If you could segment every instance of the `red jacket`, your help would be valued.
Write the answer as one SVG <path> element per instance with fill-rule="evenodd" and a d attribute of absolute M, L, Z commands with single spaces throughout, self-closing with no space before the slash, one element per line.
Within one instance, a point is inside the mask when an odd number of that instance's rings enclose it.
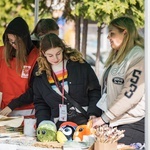
<path fill-rule="evenodd" d="M 12 58 L 14 59 L 10 62 L 11 66 L 12 67 L 8 67 L 3 56 L 4 49 L 3 45 L 1 48 L 0 46 L 0 75 L 1 73 L 0 82 L 0 92 L 2 92 L 2 100 L 1 107 L 2 109 L 8 105 L 12 100 L 17 98 L 21 96 L 20 95 L 24 94 L 29 88 L 29 84 L 33 68 L 35 65 L 38 55 L 38 50 L 35 48 L 31 51 L 27 58 L 27 62 L 23 67 L 21 75 L 16 71 L 16 58 Z M 31 104 L 21 106 L 23 107 L 18 108 L 16 109 L 21 109 L 21 110 L 34 108 L 33 103 Z"/>

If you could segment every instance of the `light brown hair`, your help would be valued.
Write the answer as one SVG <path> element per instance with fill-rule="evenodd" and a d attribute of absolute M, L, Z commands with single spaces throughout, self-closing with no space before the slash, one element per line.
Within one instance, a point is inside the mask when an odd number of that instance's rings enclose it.
<path fill-rule="evenodd" d="M 43 74 L 42 73 L 42 71 L 46 71 L 47 76 L 51 76 L 51 68 L 49 63 L 43 54 L 44 51 L 44 53 L 48 50 L 52 48 L 60 47 L 63 51 L 63 59 L 69 60 L 67 59 L 69 59 L 73 61 L 79 61 L 80 63 L 84 63 L 84 61 L 81 53 L 77 50 L 70 47 L 66 45 L 65 44 L 56 34 L 51 33 L 46 35 L 45 35 L 41 41 L 40 46 L 40 55 L 37 61 L 38 61 L 38 70 L 36 74 L 37 75 Z"/>
<path fill-rule="evenodd" d="M 115 19 L 111 21 L 108 27 L 108 28 L 112 26 L 113 26 L 119 30 L 121 32 L 125 30 L 126 30 L 126 35 L 122 43 L 121 47 L 117 52 L 117 53 L 112 49 L 108 58 L 105 64 L 105 67 L 107 67 L 111 64 L 116 63 L 120 64 L 128 53 L 130 52 L 133 47 L 137 45 L 143 48 L 144 51 L 144 40 L 139 34 L 136 27 L 134 22 L 131 18 L 127 17 L 123 17 L 125 16 L 121 17 Z M 114 60 L 114 55 L 116 55 L 116 56 Z"/>

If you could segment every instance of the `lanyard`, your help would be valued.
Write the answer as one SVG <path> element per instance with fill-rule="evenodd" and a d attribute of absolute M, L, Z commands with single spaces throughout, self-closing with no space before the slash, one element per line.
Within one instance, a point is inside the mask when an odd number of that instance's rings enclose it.
<path fill-rule="evenodd" d="M 58 79 L 56 75 L 52 69 L 51 68 L 52 72 L 52 77 L 57 87 L 61 93 L 62 95 L 62 104 L 64 104 L 64 59 L 63 62 L 63 68 L 62 81 L 62 86 Z"/>

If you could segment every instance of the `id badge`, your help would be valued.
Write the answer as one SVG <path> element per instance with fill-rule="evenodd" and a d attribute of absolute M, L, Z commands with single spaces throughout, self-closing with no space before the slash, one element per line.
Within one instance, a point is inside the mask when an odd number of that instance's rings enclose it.
<path fill-rule="evenodd" d="M 59 104 L 59 121 L 67 121 L 67 106 L 63 104 Z"/>
<path fill-rule="evenodd" d="M 22 70 L 21 77 L 22 78 L 28 78 L 29 76 L 29 72 L 31 68 L 31 66 L 28 66 L 24 65 Z"/>
<path fill-rule="evenodd" d="M 104 93 L 99 101 L 97 102 L 96 106 L 104 111 L 104 112 L 107 111 L 107 95 L 108 94 Z"/>

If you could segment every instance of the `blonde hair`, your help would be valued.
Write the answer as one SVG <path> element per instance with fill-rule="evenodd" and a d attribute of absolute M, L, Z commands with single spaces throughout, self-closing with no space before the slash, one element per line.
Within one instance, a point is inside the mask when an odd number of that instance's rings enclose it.
<path fill-rule="evenodd" d="M 65 44 L 56 34 L 51 33 L 46 35 L 45 35 L 41 41 L 40 46 L 40 55 L 37 60 L 38 64 L 38 71 L 36 73 L 37 76 L 41 75 L 43 71 L 45 71 L 47 75 L 47 76 L 51 76 L 51 66 L 49 62 L 48 62 L 46 58 L 43 54 L 44 53 L 49 49 L 59 47 L 63 50 L 63 59 L 69 60 L 67 59 L 69 59 L 73 61 L 79 61 L 80 63 L 84 63 L 84 61 L 81 53 L 77 50 L 70 47 L 66 45 Z"/>
<path fill-rule="evenodd" d="M 108 27 L 110 27 L 112 26 L 116 28 L 121 32 L 124 32 L 122 31 L 126 30 L 126 36 L 125 36 L 121 46 L 119 50 L 118 50 L 116 54 L 116 51 L 112 49 L 107 60 L 105 64 L 105 67 L 107 67 L 111 64 L 117 63 L 119 64 L 123 61 L 125 57 L 133 47 L 137 45 L 143 48 L 144 51 L 144 39 L 139 35 L 133 20 L 131 18 L 127 17 L 120 17 L 118 18 L 117 18 L 111 21 Z M 115 55 L 115 59 L 114 57 Z"/>

